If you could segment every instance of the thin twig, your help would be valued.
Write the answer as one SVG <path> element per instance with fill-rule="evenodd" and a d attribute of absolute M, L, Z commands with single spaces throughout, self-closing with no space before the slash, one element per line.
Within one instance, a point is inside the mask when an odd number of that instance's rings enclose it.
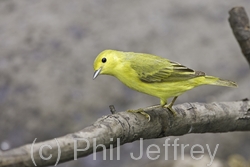
<path fill-rule="evenodd" d="M 110 108 L 110 112 L 113 114 L 117 113 L 116 112 L 116 110 L 114 106 L 115 105 L 110 105 L 109 108 Z"/>

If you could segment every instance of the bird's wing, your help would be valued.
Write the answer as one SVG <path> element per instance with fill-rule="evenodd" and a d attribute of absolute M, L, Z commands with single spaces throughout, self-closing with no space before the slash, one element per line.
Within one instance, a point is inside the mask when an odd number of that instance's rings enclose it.
<path fill-rule="evenodd" d="M 174 82 L 186 80 L 202 76 L 205 76 L 205 73 L 200 71 L 195 71 L 182 65 L 178 63 L 169 61 L 166 59 L 161 58 L 157 57 L 150 57 L 144 56 L 142 60 L 140 61 L 132 61 L 131 64 L 131 68 L 135 70 L 138 75 L 139 79 L 144 82 L 150 83 L 159 82 Z M 136 58 L 140 58 L 140 55 L 139 57 Z"/>

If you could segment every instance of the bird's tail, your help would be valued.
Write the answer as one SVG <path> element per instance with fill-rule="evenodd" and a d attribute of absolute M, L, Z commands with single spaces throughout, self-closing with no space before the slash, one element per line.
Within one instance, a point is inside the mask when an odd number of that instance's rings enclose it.
<path fill-rule="evenodd" d="M 232 81 L 226 80 L 211 76 L 205 76 L 207 83 L 207 84 L 214 85 L 224 86 L 231 87 L 237 87 L 237 84 L 236 83 Z"/>

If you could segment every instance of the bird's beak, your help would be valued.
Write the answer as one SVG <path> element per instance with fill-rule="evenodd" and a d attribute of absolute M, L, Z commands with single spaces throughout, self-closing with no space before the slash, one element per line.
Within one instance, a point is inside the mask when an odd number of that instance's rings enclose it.
<path fill-rule="evenodd" d="M 95 79 L 100 73 L 102 68 L 100 68 L 94 72 L 93 79 Z"/>

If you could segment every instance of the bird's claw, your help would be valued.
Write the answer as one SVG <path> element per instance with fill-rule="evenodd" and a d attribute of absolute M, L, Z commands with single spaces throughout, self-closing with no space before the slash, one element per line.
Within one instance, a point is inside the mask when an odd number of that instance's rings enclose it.
<path fill-rule="evenodd" d="M 163 105 L 164 108 L 166 108 L 171 111 L 172 115 L 175 116 L 178 114 L 172 107 L 174 103 L 178 97 L 179 96 L 175 96 L 170 104 L 167 105 Z"/>
<path fill-rule="evenodd" d="M 148 120 L 149 123 L 151 119 L 150 115 L 143 111 L 145 110 L 141 109 L 138 109 L 136 110 L 127 110 L 128 112 L 139 113 L 146 117 Z"/>
<path fill-rule="evenodd" d="M 170 110 L 174 117 L 175 116 L 177 115 L 177 112 L 173 109 L 171 103 L 170 105 L 166 105 L 162 107 L 169 109 L 167 110 Z"/>

